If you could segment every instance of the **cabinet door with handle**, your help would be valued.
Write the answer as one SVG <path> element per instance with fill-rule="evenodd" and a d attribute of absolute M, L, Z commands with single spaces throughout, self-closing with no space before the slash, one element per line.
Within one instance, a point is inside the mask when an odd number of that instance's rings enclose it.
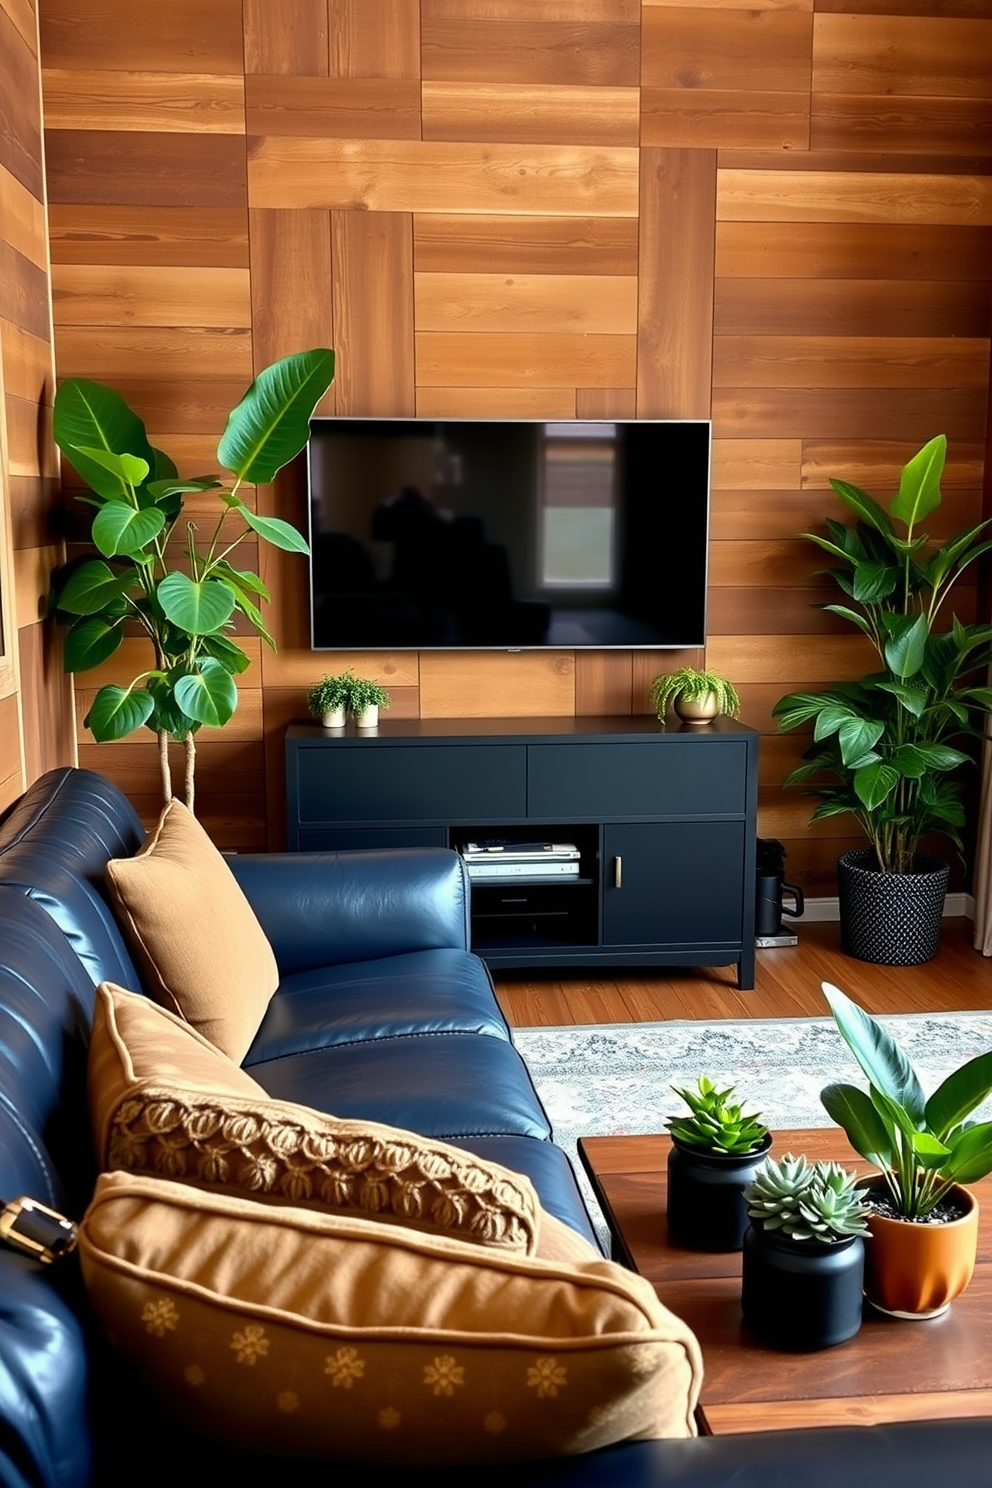
<path fill-rule="evenodd" d="M 604 830 L 603 893 L 603 944 L 608 946 L 739 944 L 743 927 L 743 900 L 744 822 L 696 822 L 676 823 L 607 825 Z"/>

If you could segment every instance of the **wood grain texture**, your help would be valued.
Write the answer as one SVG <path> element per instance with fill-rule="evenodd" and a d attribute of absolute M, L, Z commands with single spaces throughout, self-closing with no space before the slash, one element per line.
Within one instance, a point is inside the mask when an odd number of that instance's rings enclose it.
<path fill-rule="evenodd" d="M 491 84 L 426 81 L 422 87 L 424 139 L 478 140 L 619 145 L 636 145 L 639 140 L 640 92 L 635 88 L 538 84 Z"/>
<path fill-rule="evenodd" d="M 156 132 L 123 134 L 112 130 L 52 130 L 45 139 L 49 199 L 56 202 L 90 205 L 101 203 L 117 206 L 244 207 L 247 200 L 243 139 L 229 135 L 191 135 Z"/>
<path fill-rule="evenodd" d="M 243 71 L 242 0 L 172 0 L 166 5 L 130 5 L 117 0 L 82 5 L 76 0 L 44 0 L 40 7 L 41 52 L 47 67 L 78 69 L 98 68 L 231 74 Z"/>
<path fill-rule="evenodd" d="M 326 212 L 260 211 L 250 213 L 252 256 L 250 315 L 255 370 L 310 345 L 335 346 L 331 287 L 333 283 L 330 217 Z M 333 410 L 333 387 L 327 404 L 322 404 L 321 411 Z"/>
<path fill-rule="evenodd" d="M 482 341 L 467 333 L 424 332 L 416 336 L 417 382 L 422 387 L 465 384 L 476 387 L 498 387 L 513 383 L 544 387 L 604 386 L 629 385 L 634 382 L 636 347 L 634 335 L 573 335 L 565 333 L 489 333 Z"/>
<path fill-rule="evenodd" d="M 557 21 L 562 19 L 562 0 L 421 0 L 422 18 L 432 21 L 502 20 Z M 619 22 L 629 24 L 639 24 L 642 0 L 567 0 L 568 19 L 573 22 Z"/>
<path fill-rule="evenodd" d="M 57 327 L 56 342 L 59 373 L 63 376 L 87 376 L 117 385 L 143 363 L 152 366 L 161 378 L 186 376 L 190 378 L 237 377 L 246 387 L 252 376 L 250 333 L 244 329 L 217 329 L 198 326 L 92 325 L 69 324 Z"/>
<path fill-rule="evenodd" d="M 20 696 L 24 750 L 25 781 L 31 782 L 47 770 L 77 760 L 71 692 L 68 679 L 62 671 L 61 635 L 49 624 L 38 623 L 21 627 L 18 633 Z"/>
<path fill-rule="evenodd" d="M 280 136 L 251 140 L 248 171 L 252 206 L 349 208 L 377 212 L 406 211 L 533 214 L 635 216 L 637 211 L 637 151 L 620 147 L 479 145 L 434 141 L 343 141 Z"/>
<path fill-rule="evenodd" d="M 987 279 L 934 281 L 873 279 L 868 280 L 716 278 L 714 282 L 714 331 L 717 336 L 737 332 L 756 334 L 840 335 L 871 338 L 984 338 L 989 330 L 992 287 Z"/>
<path fill-rule="evenodd" d="M 428 11 L 421 23 L 423 80 L 436 82 L 581 85 L 585 84 L 630 87 L 638 85 L 639 30 L 636 24 L 584 22 L 568 19 L 541 20 L 526 18 L 466 19 L 433 17 Z"/>
<path fill-rule="evenodd" d="M 24 780 L 21 759 L 19 716 L 19 699 L 15 693 L 0 698 L 0 810 L 4 809 L 20 795 L 24 788 Z"/>
<path fill-rule="evenodd" d="M 497 408 L 501 417 L 519 418 L 570 419 L 578 416 L 577 397 L 573 388 L 521 387 L 515 384 L 507 387 L 417 387 L 416 416 L 431 418 L 458 417 L 492 417 Z"/>
<path fill-rule="evenodd" d="M 49 219 L 52 263 L 201 268 L 248 268 L 248 220 L 245 208 L 85 205 L 50 204 Z"/>
<path fill-rule="evenodd" d="M 776 388 L 732 387 L 714 389 L 712 406 L 715 431 L 724 436 L 779 438 L 801 433 L 810 438 L 834 440 L 849 436 L 856 439 L 910 440 L 919 448 L 921 431 L 945 432 L 951 441 L 981 439 L 986 429 L 986 398 L 983 390 L 943 388 L 885 388 L 859 387 Z"/>
<path fill-rule="evenodd" d="M 720 221 L 717 225 L 715 273 L 717 278 L 796 278 L 808 281 L 827 279 L 869 280 L 876 283 L 918 278 L 931 283 L 945 280 L 985 281 L 992 250 L 992 227 L 959 227 L 882 224 Z"/>
<path fill-rule="evenodd" d="M 891 171 L 817 171 L 721 169 L 717 195 L 717 218 L 722 221 L 781 221 L 910 224 L 972 227 L 992 225 L 992 179 L 968 174 L 955 176 Z"/>
<path fill-rule="evenodd" d="M 2 235 L 4 243 L 44 271 L 47 265 L 45 205 L 5 166 L 0 163 L 0 220 L 3 224 Z"/>
<path fill-rule="evenodd" d="M 799 483 L 803 450 L 801 440 L 779 440 L 723 439 L 715 436 L 712 446 L 711 486 L 714 490 L 725 488 L 790 490 Z"/>
<path fill-rule="evenodd" d="M 418 213 L 414 220 L 414 251 L 416 272 L 453 273 L 583 274 L 632 275 L 637 274 L 637 222 L 631 218 L 612 217 L 470 216 Z"/>
<path fill-rule="evenodd" d="M 336 381 L 336 406 L 340 413 L 386 416 L 409 416 L 414 410 L 416 381 L 414 340 L 412 226 L 409 216 L 402 213 L 378 213 L 334 212 L 330 220 L 334 272 L 333 293 L 335 343 L 340 361 Z M 375 347 L 382 345 L 391 348 L 388 357 L 375 355 Z"/>
<path fill-rule="evenodd" d="M 893 98 L 887 95 L 822 94 L 816 96 L 810 114 L 809 144 L 814 150 L 879 152 L 920 156 L 930 153 L 936 156 L 967 155 L 987 158 L 992 152 L 992 123 L 987 99 Z"/>
<path fill-rule="evenodd" d="M 404 79 L 248 76 L 245 81 L 247 130 L 249 134 L 349 138 L 419 139 L 421 135 L 421 89 L 416 79 Z"/>
<path fill-rule="evenodd" d="M 47 329 L 44 339 L 10 321 L 0 320 L 0 338 L 3 348 L 5 387 L 9 394 L 37 404 L 52 402 L 54 394 L 54 372 L 52 358 L 52 348 Z"/>
<path fill-rule="evenodd" d="M 673 89 L 647 86 L 641 91 L 641 142 L 646 145 L 704 148 L 749 144 L 757 148 L 780 148 L 786 150 L 806 150 L 810 143 L 810 109 L 808 93 L 782 91 L 757 93 L 742 89 L 738 90 L 707 88 Z"/>
<path fill-rule="evenodd" d="M 640 264 L 637 353 L 637 408 L 639 417 L 709 417 L 710 405 L 714 215 L 716 188 L 716 157 L 711 151 L 646 149 L 641 150 Z"/>
<path fill-rule="evenodd" d="M 180 266 L 55 264 L 52 271 L 54 315 L 59 326 L 99 326 L 198 327 L 220 329 L 250 329 L 252 322 L 248 269 Z"/>
<path fill-rule="evenodd" d="M 277 74 L 299 78 L 328 75 L 329 67 L 329 24 L 327 0 L 281 0 L 277 7 L 268 0 L 243 0 L 244 48 L 245 74 Z"/>
<path fill-rule="evenodd" d="M 68 129 L 154 132 L 163 131 L 202 134 L 243 134 L 245 129 L 244 82 L 241 74 L 226 76 L 207 73 L 176 73 L 96 70 L 87 72 L 52 68 L 44 70 L 45 126 L 48 130 Z"/>
<path fill-rule="evenodd" d="M 328 0 L 331 75 L 343 77 L 419 78 L 421 65 L 420 48 L 420 15 L 419 0 Z"/>
<path fill-rule="evenodd" d="M 50 320 L 46 272 L 8 244 L 0 241 L 0 316 L 33 335 L 43 338 L 48 335 Z"/>
<path fill-rule="evenodd" d="M 672 90 L 720 90 L 745 95 L 773 93 L 809 96 L 810 89 L 813 17 L 803 10 L 735 8 L 702 9 L 665 6 L 644 8 L 642 26 L 642 86 Z"/>
<path fill-rule="evenodd" d="M 575 667 L 572 652 L 527 652 L 514 656 L 491 653 L 482 664 L 471 653 L 431 652 L 420 655 L 420 715 L 426 718 L 479 717 L 572 716 L 575 712 Z"/>
<path fill-rule="evenodd" d="M 634 335 L 637 328 L 637 279 L 633 276 L 598 276 L 593 283 L 583 275 L 434 274 L 418 273 L 415 279 L 414 319 L 419 331 L 518 332 Z"/>
<path fill-rule="evenodd" d="M 819 14 L 814 18 L 812 83 L 814 92 L 822 94 L 850 93 L 890 97 L 971 98 L 989 100 L 988 77 L 975 59 L 992 55 L 992 19 L 909 15 Z"/>
<path fill-rule="evenodd" d="M 0 162 L 36 199 L 43 197 L 43 174 L 41 144 L 41 101 L 34 44 L 26 41 L 4 8 L 0 6 Z"/>
<path fill-rule="evenodd" d="M 33 54 L 37 51 L 37 31 L 36 0 L 3 0 L 3 10 Z"/>
<path fill-rule="evenodd" d="M 987 386 L 989 340 L 976 338 L 892 336 L 802 335 L 785 336 L 723 334 L 714 339 L 713 388 L 877 388 L 894 389 L 948 387 L 981 390 Z"/>

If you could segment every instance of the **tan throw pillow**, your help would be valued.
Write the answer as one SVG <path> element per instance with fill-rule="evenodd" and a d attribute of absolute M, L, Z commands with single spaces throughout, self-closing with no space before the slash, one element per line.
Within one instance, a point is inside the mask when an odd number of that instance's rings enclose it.
<path fill-rule="evenodd" d="M 89 1098 L 96 1153 L 102 1168 L 152 1174 L 274 1202 L 296 1204 L 394 1223 L 520 1253 L 571 1257 L 596 1254 L 587 1241 L 542 1212 L 529 1179 L 444 1142 L 377 1123 L 340 1120 L 307 1107 L 273 1099 L 249 1075 L 178 1018 L 144 998 L 104 982 L 98 989 L 89 1054 Z"/>
<path fill-rule="evenodd" d="M 606 1260 L 569 1264 L 518 1257 L 411 1231 L 195 1190 L 163 1180 L 120 1173 L 102 1176 L 80 1229 L 79 1247 L 84 1280 L 97 1315 L 118 1348 L 143 1371 L 153 1392 L 195 1427 L 251 1450 L 405 1465 L 507 1461 L 580 1453 L 628 1439 L 690 1436 L 701 1377 L 700 1349 L 689 1329 L 659 1302 L 647 1281 Z"/>
<path fill-rule="evenodd" d="M 252 909 L 224 859 L 192 814 L 176 799 L 165 807 L 154 832 L 134 858 L 109 860 L 104 874 L 118 919 L 152 993 L 166 1007 L 186 1020 L 239 1064 L 247 1052 L 280 979 L 273 951 Z"/>

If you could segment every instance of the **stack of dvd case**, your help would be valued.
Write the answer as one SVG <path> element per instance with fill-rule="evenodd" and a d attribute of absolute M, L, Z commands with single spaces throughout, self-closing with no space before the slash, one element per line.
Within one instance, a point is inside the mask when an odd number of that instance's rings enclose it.
<path fill-rule="evenodd" d="M 504 839 L 481 839 L 464 843 L 460 849 L 471 879 L 505 878 L 526 879 L 541 879 L 549 877 L 577 877 L 580 870 L 580 851 L 574 843 L 559 843 L 547 841 L 516 841 Z"/>

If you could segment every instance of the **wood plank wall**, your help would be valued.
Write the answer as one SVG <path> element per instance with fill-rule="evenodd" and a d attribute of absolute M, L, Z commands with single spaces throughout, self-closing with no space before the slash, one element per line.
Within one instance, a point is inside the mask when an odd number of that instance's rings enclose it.
<path fill-rule="evenodd" d="M 0 809 L 17 796 L 26 784 L 50 766 L 73 759 L 74 741 L 71 688 L 62 671 L 60 640 L 41 620 L 51 569 L 64 555 L 59 529 L 59 487 L 56 455 L 50 429 L 54 379 L 37 18 L 33 0 L 0 0 L 0 403 L 0 440 L 4 488 L 0 496 L 0 542 L 9 545 L 4 615 L 10 634 L 4 637 L 0 667 Z"/>
<path fill-rule="evenodd" d="M 715 440 L 707 661 L 739 684 L 747 719 L 763 730 L 761 832 L 785 842 L 790 876 L 812 893 L 832 893 L 835 855 L 856 840 L 835 822 L 807 831 L 808 803 L 780 786 L 801 742 L 775 736 L 769 710 L 784 691 L 863 670 L 861 641 L 812 606 L 826 595 L 799 531 L 836 510 L 828 476 L 847 476 L 886 496 L 903 461 L 932 433 L 948 433 L 947 523 L 961 527 L 979 516 L 986 449 L 992 249 L 991 0 L 374 0 L 182 0 L 142 7 L 125 0 L 40 0 L 58 372 L 110 380 L 137 404 L 158 444 L 179 453 L 187 470 L 211 467 L 213 443 L 253 368 L 308 344 L 334 345 L 340 372 L 324 408 L 348 415 L 711 416 Z M 199 799 L 204 820 L 226 846 L 279 845 L 282 831 L 282 727 L 301 712 L 304 686 L 341 658 L 310 654 L 301 561 L 263 552 L 278 646 L 247 673 L 235 722 L 201 747 Z M 685 658 L 667 653 L 559 653 L 548 655 L 373 654 L 356 659 L 392 689 L 394 716 L 646 712 L 649 679 Z M 157 788 L 150 744 L 83 745 L 80 759 L 116 775 L 150 813 Z M 305 520 L 297 472 L 258 494 L 264 508 Z"/>

